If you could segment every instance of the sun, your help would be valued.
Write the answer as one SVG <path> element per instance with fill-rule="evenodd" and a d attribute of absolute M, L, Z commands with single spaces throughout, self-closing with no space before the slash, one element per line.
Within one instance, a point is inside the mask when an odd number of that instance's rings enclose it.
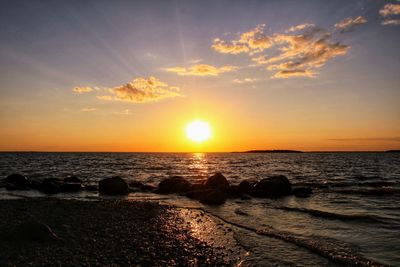
<path fill-rule="evenodd" d="M 191 122 L 186 126 L 186 134 L 187 138 L 193 141 L 200 143 L 206 141 L 210 138 L 212 133 L 210 125 L 206 122 L 200 120 L 196 120 Z"/>

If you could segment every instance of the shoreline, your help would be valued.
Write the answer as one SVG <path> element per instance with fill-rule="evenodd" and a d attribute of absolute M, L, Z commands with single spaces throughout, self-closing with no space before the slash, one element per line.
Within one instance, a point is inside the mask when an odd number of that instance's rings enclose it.
<path fill-rule="evenodd" d="M 133 266 L 233 266 L 242 261 L 246 252 L 235 241 L 230 230 L 203 212 L 199 211 L 165 205 L 151 201 L 107 200 L 88 201 L 66 200 L 51 198 L 37 199 L 0 200 L 0 213 L 3 217 L 0 221 L 0 266 L 41 266 L 45 265 L 74 266 Z"/>

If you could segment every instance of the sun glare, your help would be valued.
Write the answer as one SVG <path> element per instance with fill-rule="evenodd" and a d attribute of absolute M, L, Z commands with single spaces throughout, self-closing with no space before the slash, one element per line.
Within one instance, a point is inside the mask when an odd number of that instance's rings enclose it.
<path fill-rule="evenodd" d="M 186 128 L 186 134 L 187 138 L 193 141 L 200 143 L 208 140 L 211 136 L 211 129 L 208 123 L 200 120 L 195 120 L 187 125 Z"/>

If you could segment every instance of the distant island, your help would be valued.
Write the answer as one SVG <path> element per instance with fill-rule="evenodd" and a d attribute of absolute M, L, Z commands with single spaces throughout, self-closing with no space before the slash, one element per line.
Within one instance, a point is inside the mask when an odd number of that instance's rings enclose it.
<path fill-rule="evenodd" d="M 239 152 L 242 153 L 303 153 L 302 151 L 292 150 L 247 150 L 249 151 Z"/>
<path fill-rule="evenodd" d="M 386 150 L 388 151 L 384 151 L 387 153 L 400 153 L 400 150 Z"/>

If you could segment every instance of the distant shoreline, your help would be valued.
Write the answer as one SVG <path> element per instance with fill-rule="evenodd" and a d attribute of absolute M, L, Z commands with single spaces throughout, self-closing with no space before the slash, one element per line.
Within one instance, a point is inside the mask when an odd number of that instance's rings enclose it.
<path fill-rule="evenodd" d="M 377 150 L 367 151 L 369 150 L 361 151 L 311 151 L 289 150 L 253 150 L 239 151 L 217 152 L 177 152 L 160 152 L 154 151 L 150 152 L 134 151 L 27 151 L 23 150 L 19 151 L 20 150 L 12 151 L 0 151 L 0 153 L 140 153 L 144 154 L 149 153 L 147 154 L 156 153 L 162 153 L 166 154 L 170 153 L 175 154 L 180 154 L 203 153 L 259 153 L 400 153 L 400 149 L 398 150 Z"/>

